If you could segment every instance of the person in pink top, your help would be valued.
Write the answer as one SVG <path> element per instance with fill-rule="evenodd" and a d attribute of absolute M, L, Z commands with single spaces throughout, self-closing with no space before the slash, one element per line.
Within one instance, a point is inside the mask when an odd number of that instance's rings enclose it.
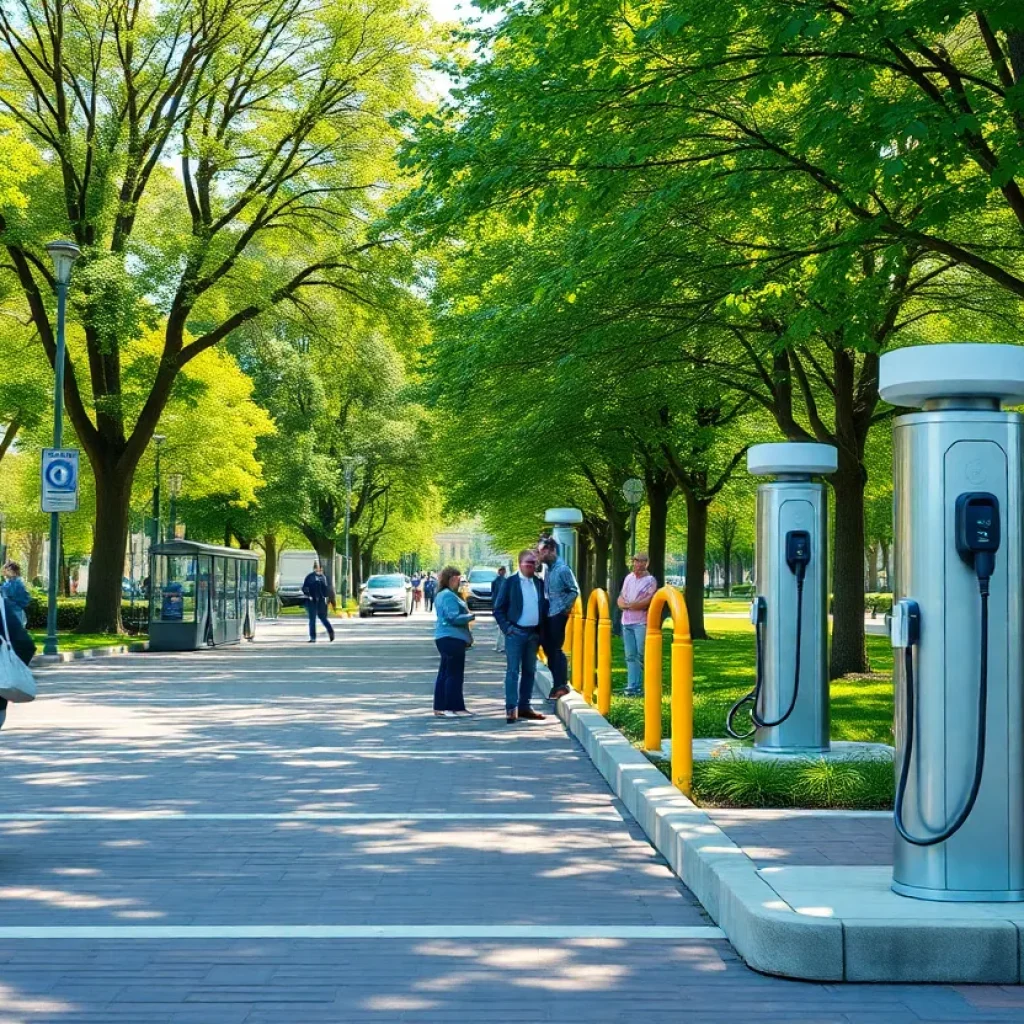
<path fill-rule="evenodd" d="M 622 632 L 627 668 L 627 681 L 626 696 L 642 696 L 647 611 L 658 587 L 657 579 L 648 572 L 649 559 L 645 552 L 637 552 L 632 559 L 633 571 L 625 577 L 617 602 L 618 606 L 622 611 Z"/>

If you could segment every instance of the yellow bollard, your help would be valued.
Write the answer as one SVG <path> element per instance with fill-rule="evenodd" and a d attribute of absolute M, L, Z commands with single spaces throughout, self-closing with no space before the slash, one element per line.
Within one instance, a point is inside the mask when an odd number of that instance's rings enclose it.
<path fill-rule="evenodd" d="M 686 609 L 682 594 L 675 587 L 667 586 L 657 591 L 648 610 L 645 662 L 644 695 L 645 707 L 645 733 L 644 748 L 649 751 L 660 751 L 662 738 L 661 720 L 663 635 L 661 618 L 664 607 L 668 605 L 674 626 L 671 656 L 671 731 L 672 747 L 671 770 L 672 783 L 689 796 L 692 783 L 693 704 L 693 648 Z"/>
<path fill-rule="evenodd" d="M 590 593 L 584 624 L 583 695 L 589 704 L 594 704 L 595 660 L 596 656 L 598 709 L 605 716 L 610 710 L 611 688 L 611 620 L 608 597 L 605 591 L 596 589 Z"/>
<path fill-rule="evenodd" d="M 578 692 L 582 691 L 583 681 L 584 617 L 581 599 L 577 597 L 575 601 L 571 621 L 567 626 L 567 635 L 571 627 L 572 635 L 571 686 Z"/>

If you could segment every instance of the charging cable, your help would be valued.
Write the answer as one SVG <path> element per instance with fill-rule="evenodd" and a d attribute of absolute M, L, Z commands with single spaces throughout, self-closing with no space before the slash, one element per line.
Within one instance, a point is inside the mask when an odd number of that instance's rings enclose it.
<path fill-rule="evenodd" d="M 761 708 L 764 673 L 763 668 L 763 629 L 767 616 L 767 607 L 763 597 L 757 597 L 752 608 L 752 617 L 755 627 L 755 687 L 731 706 L 726 719 L 726 731 L 735 739 L 746 739 L 753 735 L 758 728 L 772 728 L 783 724 L 794 712 L 799 694 L 801 662 L 801 634 L 804 586 L 807 567 L 810 561 L 810 534 L 806 531 L 789 531 L 786 536 L 786 558 L 788 566 L 795 576 L 797 589 L 794 666 L 794 676 L 791 699 L 785 713 L 776 720 L 767 720 L 762 717 Z M 753 727 L 745 733 L 740 733 L 735 729 L 734 722 L 736 716 L 748 702 Z"/>
<path fill-rule="evenodd" d="M 920 613 L 915 601 L 902 601 L 894 608 L 892 646 L 904 648 L 905 720 L 905 750 L 897 786 L 894 811 L 895 828 L 904 841 L 916 846 L 928 847 L 947 841 L 959 831 L 972 813 L 979 794 L 984 772 L 987 731 L 989 610 L 990 582 L 995 566 L 995 555 L 999 545 L 999 515 L 997 499 L 991 494 L 975 492 L 959 495 L 956 508 L 956 545 L 961 559 L 973 568 L 977 577 L 980 602 L 980 638 L 977 743 L 973 781 L 965 803 L 952 822 L 938 833 L 924 837 L 915 836 L 908 831 L 903 821 L 903 810 L 912 756 L 915 724 L 914 647 L 919 643 Z"/>

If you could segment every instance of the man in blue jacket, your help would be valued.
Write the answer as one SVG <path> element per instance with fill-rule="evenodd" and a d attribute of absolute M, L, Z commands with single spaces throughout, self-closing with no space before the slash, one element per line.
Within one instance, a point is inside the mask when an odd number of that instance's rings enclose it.
<path fill-rule="evenodd" d="M 307 611 L 309 619 L 309 642 L 316 642 L 316 622 L 318 618 L 323 624 L 329 636 L 329 640 L 333 642 L 335 638 L 333 628 L 328 618 L 327 609 L 328 601 L 333 601 L 333 592 L 329 582 L 321 570 L 320 564 L 315 562 L 311 573 L 307 575 L 303 583 L 302 592 L 307 598 Z"/>
<path fill-rule="evenodd" d="M 506 641 L 506 657 L 507 665 L 505 679 L 506 722 L 513 723 L 520 719 L 541 720 L 547 716 L 533 710 L 530 704 L 534 686 L 537 656 L 542 629 L 547 615 L 547 604 L 542 581 L 535 575 L 538 561 L 536 549 L 527 549 L 519 553 L 519 571 L 508 577 L 501 587 L 494 605 L 494 617 Z"/>

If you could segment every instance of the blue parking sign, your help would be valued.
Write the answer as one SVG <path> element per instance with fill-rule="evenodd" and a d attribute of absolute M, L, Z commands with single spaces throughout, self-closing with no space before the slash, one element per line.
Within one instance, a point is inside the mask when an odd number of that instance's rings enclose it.
<path fill-rule="evenodd" d="M 79 451 L 75 449 L 60 449 L 42 449 L 42 511 L 48 513 L 77 511 L 79 507 Z"/>

